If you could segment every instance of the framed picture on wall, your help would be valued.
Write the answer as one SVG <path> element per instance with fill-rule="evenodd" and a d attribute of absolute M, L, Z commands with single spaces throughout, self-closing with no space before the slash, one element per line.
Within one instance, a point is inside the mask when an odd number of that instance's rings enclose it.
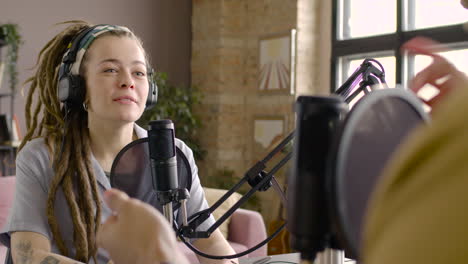
<path fill-rule="evenodd" d="M 277 34 L 262 38 L 259 41 L 259 59 L 258 66 L 259 64 L 258 74 L 259 78 L 258 85 L 258 90 L 265 93 L 278 92 L 294 94 L 295 78 L 295 48 L 296 30 L 294 29 L 289 32 L 281 34 Z"/>
<path fill-rule="evenodd" d="M 285 119 L 281 116 L 273 116 L 269 117 L 265 116 L 263 117 L 254 117 L 254 143 L 255 153 L 266 153 L 272 150 L 279 143 L 283 140 L 285 132 Z"/>

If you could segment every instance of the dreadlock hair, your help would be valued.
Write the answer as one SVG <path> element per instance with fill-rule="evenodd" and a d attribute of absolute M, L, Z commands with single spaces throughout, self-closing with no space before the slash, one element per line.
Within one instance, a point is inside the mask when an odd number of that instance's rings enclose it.
<path fill-rule="evenodd" d="M 76 107 L 69 111 L 62 107 L 57 97 L 58 71 L 63 56 L 74 37 L 83 30 L 92 26 L 85 21 L 68 21 L 59 24 L 68 24 L 66 28 L 47 43 L 39 53 L 36 64 L 36 73 L 25 82 L 31 84 L 27 96 L 25 109 L 27 132 L 19 148 L 20 151 L 28 141 L 38 137 L 43 137 L 51 158 L 51 165 L 54 171 L 54 176 L 49 187 L 47 206 L 47 218 L 55 242 L 62 255 L 87 263 L 92 257 L 96 263 L 97 244 L 96 246 L 96 236 L 100 224 L 101 216 L 100 197 L 91 160 L 91 152 L 87 113 L 84 109 Z M 67 203 L 69 207 L 73 225 L 73 241 L 76 252 L 75 256 L 71 256 L 62 236 L 55 214 L 55 201 L 58 189 L 62 188 Z M 110 31 L 98 36 L 112 35 L 122 37 L 128 37 L 137 40 L 143 51 L 142 42 L 132 32 L 116 31 Z M 86 59 L 86 53 L 80 68 L 80 75 L 83 76 Z M 35 105 L 33 107 L 33 97 L 37 98 Z"/>

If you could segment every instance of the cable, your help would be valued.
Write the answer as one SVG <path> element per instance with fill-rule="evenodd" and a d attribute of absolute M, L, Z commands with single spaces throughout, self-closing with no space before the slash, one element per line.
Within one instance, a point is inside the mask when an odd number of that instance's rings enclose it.
<path fill-rule="evenodd" d="M 282 261 L 270 261 L 272 262 L 268 262 L 265 264 L 280 263 L 295 264 L 300 264 L 296 262 Z"/>
<path fill-rule="evenodd" d="M 384 76 L 385 74 L 385 70 L 383 66 L 380 62 L 375 59 L 369 58 L 370 59 L 366 59 L 365 61 L 376 62 L 374 63 L 378 64 Z"/>
<path fill-rule="evenodd" d="M 286 221 L 282 226 L 281 226 L 270 236 L 266 239 L 255 246 L 249 249 L 237 254 L 224 256 L 216 256 L 210 255 L 200 251 L 191 244 L 185 240 L 185 236 L 184 238 L 181 234 L 178 235 L 182 242 L 193 251 L 199 255 L 206 258 L 215 259 L 226 259 L 239 258 L 248 254 L 254 251 L 263 246 L 269 242 L 275 237 L 279 234 L 278 233 L 282 231 L 287 223 Z"/>

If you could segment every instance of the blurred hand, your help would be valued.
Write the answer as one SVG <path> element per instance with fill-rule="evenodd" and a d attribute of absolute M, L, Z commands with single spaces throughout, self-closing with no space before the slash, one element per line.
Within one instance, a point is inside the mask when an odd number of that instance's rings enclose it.
<path fill-rule="evenodd" d="M 168 222 L 159 212 L 149 205 L 135 199 L 131 199 L 124 192 L 112 189 L 105 192 L 104 197 L 105 202 L 114 213 L 114 215 L 110 216 L 101 227 L 97 237 L 97 241 L 99 246 L 107 250 L 115 264 L 125 264 L 129 263 L 146 264 L 164 262 L 168 262 L 181 264 L 188 263 L 182 253 L 178 250 L 174 232 Z"/>
<path fill-rule="evenodd" d="M 468 10 L 468 0 L 460 0 L 461 3 L 463 7 L 467 8 Z"/>
<path fill-rule="evenodd" d="M 439 43 L 427 38 L 421 37 L 416 37 L 405 43 L 402 47 L 402 51 L 406 51 L 410 54 L 415 55 L 426 55 L 432 57 L 433 61 L 432 64 L 416 75 L 409 84 L 412 91 L 417 94 L 424 85 L 429 84 L 436 88 L 440 92 L 435 96 L 428 100 L 421 99 L 432 108 L 438 104 L 448 94 L 457 89 L 468 89 L 468 80 L 467 76 L 444 58 L 436 54 L 436 53 L 444 50 Z"/>

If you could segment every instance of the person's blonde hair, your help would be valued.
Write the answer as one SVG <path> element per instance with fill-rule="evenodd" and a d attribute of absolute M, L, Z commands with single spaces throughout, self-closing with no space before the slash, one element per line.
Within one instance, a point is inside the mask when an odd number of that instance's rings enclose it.
<path fill-rule="evenodd" d="M 27 132 L 19 148 L 20 151 L 28 141 L 38 137 L 43 137 L 51 158 L 51 166 L 53 166 L 54 176 L 50 184 L 47 203 L 47 218 L 55 242 L 62 255 L 76 259 L 82 262 L 88 262 L 92 257 L 96 261 L 97 248 L 96 243 L 96 235 L 100 225 L 101 215 L 100 197 L 91 158 L 92 153 L 87 122 L 87 112 L 81 108 L 73 108 L 67 116 L 68 125 L 65 124 L 65 111 L 57 97 L 58 70 L 67 48 L 76 35 L 91 25 L 83 21 L 68 21 L 63 23 L 68 26 L 47 43 L 38 55 L 35 74 L 26 81 L 30 86 L 27 96 L 25 109 Z M 73 241 L 76 252 L 75 257 L 71 255 L 63 240 L 55 214 L 55 201 L 58 189 L 62 188 L 67 203 L 69 207 L 73 225 Z M 109 35 L 136 39 L 141 46 L 141 42 L 132 32 L 120 31 L 108 31 L 97 38 Z M 86 67 L 86 55 L 80 68 Z M 33 105 L 34 97 L 38 98 Z M 80 73 L 85 72 L 81 68 Z"/>

